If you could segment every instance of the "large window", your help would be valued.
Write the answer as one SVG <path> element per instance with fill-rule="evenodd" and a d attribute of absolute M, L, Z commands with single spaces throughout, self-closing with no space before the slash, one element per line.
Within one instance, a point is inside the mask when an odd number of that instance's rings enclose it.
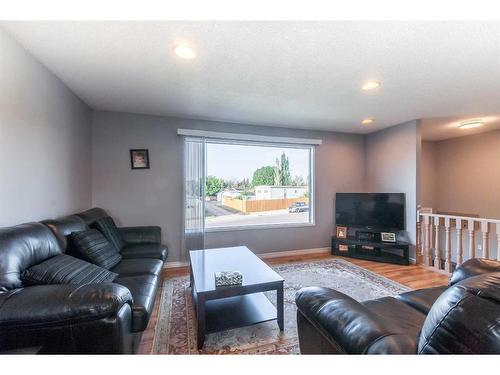
<path fill-rule="evenodd" d="M 313 159 L 314 151 L 312 146 L 297 146 L 271 145 L 266 143 L 246 142 L 206 141 L 205 227 L 208 231 L 263 226 L 304 225 L 313 224 Z"/>

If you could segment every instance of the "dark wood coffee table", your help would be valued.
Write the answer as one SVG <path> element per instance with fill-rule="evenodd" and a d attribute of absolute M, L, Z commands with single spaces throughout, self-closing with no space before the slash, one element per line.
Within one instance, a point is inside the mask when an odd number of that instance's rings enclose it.
<path fill-rule="evenodd" d="M 190 273 L 192 294 L 197 320 L 197 343 L 198 349 L 202 348 L 206 333 L 221 331 L 255 324 L 276 319 L 280 330 L 284 329 L 283 279 L 272 269 L 246 247 L 225 248 L 190 251 Z M 243 276 L 243 284 L 237 286 L 215 287 L 215 273 L 222 271 L 241 271 Z M 277 290 L 277 300 L 276 309 L 263 292 Z"/>

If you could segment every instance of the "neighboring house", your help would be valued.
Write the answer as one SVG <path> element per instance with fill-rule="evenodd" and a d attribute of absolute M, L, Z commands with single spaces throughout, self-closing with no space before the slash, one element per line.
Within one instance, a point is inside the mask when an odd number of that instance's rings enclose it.
<path fill-rule="evenodd" d="M 239 190 L 232 188 L 230 189 L 225 189 L 224 191 L 217 193 L 217 200 L 218 202 L 222 202 L 224 197 L 229 198 L 235 198 L 239 196 L 242 192 L 243 194 L 243 190 Z"/>
<path fill-rule="evenodd" d="M 255 187 L 255 200 L 283 199 L 299 198 L 304 196 L 308 191 L 308 186 L 279 186 L 261 185 Z"/>

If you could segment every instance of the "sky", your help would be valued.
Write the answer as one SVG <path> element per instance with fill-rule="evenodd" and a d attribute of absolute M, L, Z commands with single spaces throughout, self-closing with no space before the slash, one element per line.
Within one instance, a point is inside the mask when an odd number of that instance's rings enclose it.
<path fill-rule="evenodd" d="M 308 149 L 294 148 L 287 148 L 246 145 L 238 145 L 207 143 L 207 175 L 211 175 L 228 180 L 240 180 L 247 178 L 251 181 L 254 171 L 263 166 L 274 166 L 276 158 L 280 158 L 283 151 L 289 159 L 292 180 L 296 176 L 301 176 L 307 181 L 309 166 Z"/>

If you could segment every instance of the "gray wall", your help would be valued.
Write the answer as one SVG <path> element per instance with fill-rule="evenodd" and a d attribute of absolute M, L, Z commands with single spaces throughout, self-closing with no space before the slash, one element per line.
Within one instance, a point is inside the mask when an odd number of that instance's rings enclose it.
<path fill-rule="evenodd" d="M 483 217 L 500 219 L 500 201 L 497 196 L 500 189 L 500 130 L 490 131 L 490 132 L 433 142 L 422 142 L 422 151 L 421 160 L 422 170 L 428 169 L 427 175 L 422 173 L 420 184 L 422 190 L 427 192 L 422 201 L 423 206 L 432 207 L 435 212 L 479 215 Z M 495 226 L 490 226 L 489 242 L 490 258 L 497 258 L 498 249 Z M 478 227 L 475 237 L 476 256 L 481 256 L 482 234 Z M 464 259 L 468 259 L 469 236 L 467 231 L 463 231 L 462 238 L 464 249 Z M 440 242 L 441 255 L 444 259 L 445 239 L 445 230 L 441 227 Z M 452 229 L 451 240 L 451 248 L 456 250 L 456 232 Z M 456 261 L 455 251 L 452 251 L 452 261 Z"/>
<path fill-rule="evenodd" d="M 364 137 L 357 135 L 278 128 L 150 116 L 97 111 L 93 113 L 92 128 L 92 168 L 93 172 L 92 187 L 93 205 L 105 208 L 122 225 L 139 225 L 158 224 L 162 226 L 164 240 L 170 248 L 169 261 L 185 260 L 185 254 L 181 254 L 183 181 L 182 176 L 183 140 L 176 134 L 177 128 L 186 128 L 279 136 L 322 138 L 323 144 L 317 147 L 315 168 L 316 178 L 316 223 L 314 227 L 250 230 L 207 233 L 206 248 L 244 244 L 258 253 L 289 250 L 329 247 L 334 225 L 334 202 L 335 192 L 364 191 Z M 130 148 L 149 148 L 152 169 L 146 170 L 130 170 L 129 152 Z"/>
<path fill-rule="evenodd" d="M 365 185 L 368 192 L 393 192 L 406 194 L 406 226 L 410 242 L 415 245 L 416 239 L 416 219 L 417 195 L 417 179 L 418 169 L 417 165 L 419 125 L 416 120 L 366 135 L 365 150 L 366 161 L 365 166 L 366 174 Z M 413 248 L 409 256 L 415 257 Z"/>
<path fill-rule="evenodd" d="M 90 109 L 79 99 L 57 78 L 29 54 L 0 28 L 0 202 L 0 226 L 14 225 L 22 222 L 54 217 L 90 207 L 91 202 L 90 135 Z"/>
<path fill-rule="evenodd" d="M 500 219 L 500 199 L 498 199 L 500 188 L 500 129 L 480 134 L 450 139 L 437 142 L 431 142 L 432 148 L 426 146 L 426 142 L 422 143 L 426 151 L 422 153 L 422 165 L 427 159 L 434 169 L 434 184 L 428 188 L 434 196 L 432 207 L 441 212 L 450 212 L 468 214 L 475 214 L 483 217 Z M 426 179 L 421 179 L 421 186 L 426 185 Z"/>
<path fill-rule="evenodd" d="M 422 149 L 420 161 L 421 170 L 420 177 L 421 205 L 427 208 L 435 208 L 436 202 L 436 189 L 437 183 L 436 179 L 437 175 L 436 170 L 436 142 L 424 141 L 422 143 Z"/>

